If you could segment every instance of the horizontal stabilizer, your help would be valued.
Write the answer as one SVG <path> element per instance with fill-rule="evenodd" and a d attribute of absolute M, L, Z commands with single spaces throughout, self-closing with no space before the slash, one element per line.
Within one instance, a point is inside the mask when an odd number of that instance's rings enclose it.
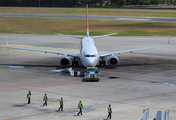
<path fill-rule="evenodd" d="M 93 39 L 98 38 L 109 36 L 114 35 L 119 33 L 113 33 L 111 34 L 103 35 L 99 36 L 95 36 L 91 38 L 95 38 Z"/>
<path fill-rule="evenodd" d="M 59 35 L 67 36 L 70 37 L 82 39 L 83 37 L 78 36 L 70 35 L 58 34 Z"/>

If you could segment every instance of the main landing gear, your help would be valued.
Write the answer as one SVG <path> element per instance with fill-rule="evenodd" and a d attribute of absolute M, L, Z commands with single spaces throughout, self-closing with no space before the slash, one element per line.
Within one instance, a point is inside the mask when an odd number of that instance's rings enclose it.
<path fill-rule="evenodd" d="M 101 67 L 102 65 L 106 66 L 106 60 L 105 62 L 104 57 L 101 57 L 101 61 L 100 59 L 99 64 Z"/>
<path fill-rule="evenodd" d="M 74 60 L 72 62 L 72 67 L 76 66 L 77 67 L 78 66 L 78 62 L 74 56 Z"/>

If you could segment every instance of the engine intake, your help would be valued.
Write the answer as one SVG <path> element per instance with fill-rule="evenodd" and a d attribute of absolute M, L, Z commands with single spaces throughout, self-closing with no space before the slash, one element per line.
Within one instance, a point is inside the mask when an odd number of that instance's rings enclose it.
<path fill-rule="evenodd" d="M 116 66 L 119 62 L 119 60 L 117 56 L 110 56 L 108 59 L 108 64 L 112 66 Z"/>
<path fill-rule="evenodd" d="M 65 66 L 69 66 L 70 64 L 70 58 L 68 56 L 64 56 L 60 58 L 60 65 Z"/>

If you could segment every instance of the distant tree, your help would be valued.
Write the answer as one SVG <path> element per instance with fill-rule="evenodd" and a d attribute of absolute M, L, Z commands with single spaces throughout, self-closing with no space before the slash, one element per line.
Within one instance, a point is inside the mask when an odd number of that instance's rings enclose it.
<path fill-rule="evenodd" d="M 111 3 L 116 3 L 120 0 L 111 0 Z"/>
<path fill-rule="evenodd" d="M 138 3 L 139 5 L 143 5 L 144 4 L 144 0 L 139 0 Z"/>
<path fill-rule="evenodd" d="M 146 5 L 150 5 L 151 4 L 151 0 L 145 0 L 144 4 Z"/>
<path fill-rule="evenodd" d="M 160 3 L 163 4 L 165 3 L 165 0 L 160 0 Z"/>
<path fill-rule="evenodd" d="M 131 4 L 134 5 L 140 4 L 139 3 L 138 4 L 139 0 L 132 0 Z"/>
<path fill-rule="evenodd" d="M 168 6 L 171 2 L 171 0 L 165 0 L 165 4 L 168 4 Z"/>
<path fill-rule="evenodd" d="M 159 0 L 151 0 L 151 4 L 156 4 L 154 5 L 159 4 Z"/>
<path fill-rule="evenodd" d="M 120 6 L 126 5 L 126 0 L 119 0 L 118 3 L 119 7 Z"/>
<path fill-rule="evenodd" d="M 150 5 L 151 1 L 149 0 L 139 0 L 138 3 L 138 4 L 143 5 Z"/>
<path fill-rule="evenodd" d="M 132 0 L 126 0 L 126 5 L 130 5 L 132 2 Z"/>

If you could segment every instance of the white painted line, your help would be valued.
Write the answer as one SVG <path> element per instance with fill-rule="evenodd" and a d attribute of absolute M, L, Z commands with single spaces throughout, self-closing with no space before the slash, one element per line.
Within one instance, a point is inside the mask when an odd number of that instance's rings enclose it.
<path fill-rule="evenodd" d="M 114 19 L 124 20 L 128 20 L 141 21 L 148 21 L 153 19 L 142 19 L 130 18 L 116 18 Z"/>

